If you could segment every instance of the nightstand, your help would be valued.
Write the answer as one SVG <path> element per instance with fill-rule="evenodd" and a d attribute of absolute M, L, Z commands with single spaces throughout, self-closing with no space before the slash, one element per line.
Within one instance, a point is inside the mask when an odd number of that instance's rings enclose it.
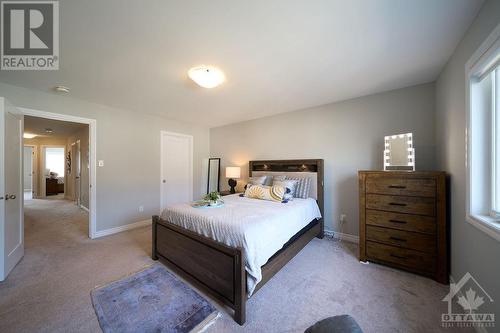
<path fill-rule="evenodd" d="M 221 196 L 224 196 L 231 195 L 232 193 L 231 194 L 229 190 L 225 190 L 227 191 L 223 191 L 219 192 Z M 243 193 L 244 192 L 237 192 L 233 194 L 238 194 Z"/>

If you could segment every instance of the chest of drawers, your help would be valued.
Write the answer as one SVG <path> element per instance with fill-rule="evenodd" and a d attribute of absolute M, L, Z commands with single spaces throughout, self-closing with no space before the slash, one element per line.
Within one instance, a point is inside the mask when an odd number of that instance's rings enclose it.
<path fill-rule="evenodd" d="M 359 257 L 360 261 L 372 261 L 430 277 L 441 283 L 447 284 L 449 279 L 448 234 L 446 211 L 446 174 L 442 172 L 372 171 L 359 171 L 359 198 L 360 250 Z"/>

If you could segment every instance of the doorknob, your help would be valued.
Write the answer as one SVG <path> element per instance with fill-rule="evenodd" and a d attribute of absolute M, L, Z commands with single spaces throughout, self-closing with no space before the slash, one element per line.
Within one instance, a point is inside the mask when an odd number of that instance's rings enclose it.
<path fill-rule="evenodd" d="M 166 180 L 161 181 L 164 183 L 166 183 Z"/>
<path fill-rule="evenodd" d="M 8 193 L 5 197 L 5 199 L 6 201 L 10 199 L 16 199 L 16 196 L 14 195 L 8 195 Z"/>

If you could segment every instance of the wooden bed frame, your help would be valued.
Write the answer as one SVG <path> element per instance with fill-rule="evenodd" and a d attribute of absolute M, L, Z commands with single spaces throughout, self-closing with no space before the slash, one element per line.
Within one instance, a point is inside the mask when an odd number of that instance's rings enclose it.
<path fill-rule="evenodd" d="M 246 274 L 243 249 L 231 247 L 163 220 L 158 216 L 152 216 L 152 257 L 155 261 L 159 259 L 177 273 L 234 310 L 234 320 L 242 326 L 246 320 L 246 309 L 247 293 Z M 323 238 L 324 232 L 324 226 L 323 219 L 313 221 L 298 233 L 262 267 L 262 280 L 257 284 L 254 294 L 303 248 L 315 237 Z M 317 203 L 324 217 L 324 193 L 323 180 L 324 168 L 322 159 L 309 159 L 305 160 L 283 160 L 249 161 L 249 177 L 255 171 L 292 172 L 317 172 Z"/>

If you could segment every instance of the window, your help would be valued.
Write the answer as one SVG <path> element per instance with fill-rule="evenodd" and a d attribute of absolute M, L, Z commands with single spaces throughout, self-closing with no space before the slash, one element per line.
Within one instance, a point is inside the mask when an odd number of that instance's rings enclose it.
<path fill-rule="evenodd" d="M 480 47 L 466 65 L 467 91 L 467 207 L 467 221 L 500 241 L 500 25 Z"/>
<path fill-rule="evenodd" d="M 493 154 L 494 156 L 492 170 L 493 174 L 492 176 L 493 182 L 492 191 L 492 209 L 491 214 L 493 217 L 500 218 L 500 68 L 498 65 L 491 73 L 492 90 L 491 94 L 493 119 L 493 138 L 492 142 Z"/>
<path fill-rule="evenodd" d="M 64 177 L 64 148 L 51 148 L 47 147 L 45 151 L 45 168 L 49 170 L 49 172 L 56 172 L 59 177 Z"/>

